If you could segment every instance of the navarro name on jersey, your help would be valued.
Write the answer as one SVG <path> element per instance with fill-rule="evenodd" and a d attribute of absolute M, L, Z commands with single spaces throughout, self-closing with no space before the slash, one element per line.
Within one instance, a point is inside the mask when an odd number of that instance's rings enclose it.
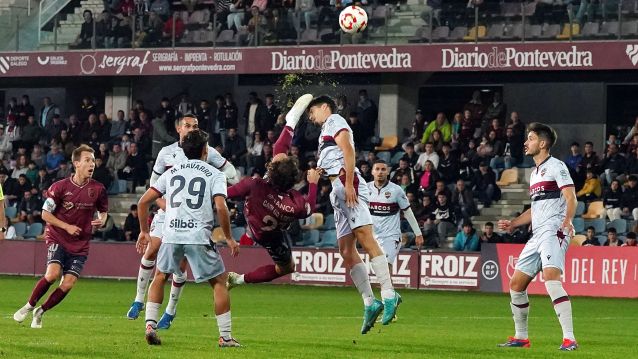
<path fill-rule="evenodd" d="M 204 165 L 205 164 L 194 162 L 188 162 L 184 163 L 180 164 L 182 165 L 172 167 L 170 170 L 170 174 L 174 174 L 181 169 L 190 169 L 197 170 L 201 172 L 202 172 L 203 176 L 210 177 L 214 174 Z"/>

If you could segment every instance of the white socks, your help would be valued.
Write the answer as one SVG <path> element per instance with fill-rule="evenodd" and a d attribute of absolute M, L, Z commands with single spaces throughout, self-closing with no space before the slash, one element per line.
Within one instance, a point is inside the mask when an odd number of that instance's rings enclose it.
<path fill-rule="evenodd" d="M 226 312 L 220 315 L 216 315 L 216 319 L 219 331 L 219 335 L 226 340 L 228 340 L 232 338 L 231 333 L 231 311 Z"/>
<path fill-rule="evenodd" d="M 363 263 L 358 263 L 352 267 L 350 271 L 350 275 L 352 279 L 355 286 L 361 295 L 363 299 L 365 306 L 369 306 L 373 304 L 374 300 L 374 296 L 367 271 L 366 265 Z"/>
<path fill-rule="evenodd" d="M 300 97 L 297 100 L 285 117 L 287 126 L 291 127 L 294 130 L 301 116 L 308 106 L 313 99 L 313 95 L 309 94 L 305 94 Z"/>
<path fill-rule="evenodd" d="M 381 295 L 383 299 L 390 299 L 394 298 L 395 294 L 392 283 L 389 271 L 388 262 L 386 256 L 383 254 L 369 260 L 371 265 L 371 266 L 379 282 L 381 289 Z"/>
<path fill-rule="evenodd" d="M 151 277 L 155 265 L 155 261 L 149 261 L 142 257 L 141 262 L 140 268 L 138 273 L 137 286 L 137 291 L 135 299 L 135 302 L 143 303 L 145 298 L 146 293 Z"/>
<path fill-rule="evenodd" d="M 528 323 L 529 305 L 529 301 L 528 296 L 526 291 L 521 292 L 517 292 L 510 289 L 511 303 L 510 303 L 515 325 L 515 339 L 528 339 Z"/>
<path fill-rule="evenodd" d="M 572 313 L 571 302 L 560 281 L 555 280 L 545 281 L 546 289 L 554 305 L 554 309 L 558 317 L 563 333 L 563 337 L 571 340 L 575 340 L 573 329 Z"/>
<path fill-rule="evenodd" d="M 165 310 L 166 313 L 173 316 L 175 315 L 176 309 L 177 304 L 181 296 L 182 291 L 187 278 L 185 271 L 182 276 L 178 276 L 173 274 L 172 278 L 172 282 L 169 301 Z"/>
<path fill-rule="evenodd" d="M 146 304 L 145 315 L 145 319 L 146 325 L 151 325 L 154 329 L 157 325 L 158 320 L 159 316 L 159 313 L 160 303 L 148 302 Z"/>

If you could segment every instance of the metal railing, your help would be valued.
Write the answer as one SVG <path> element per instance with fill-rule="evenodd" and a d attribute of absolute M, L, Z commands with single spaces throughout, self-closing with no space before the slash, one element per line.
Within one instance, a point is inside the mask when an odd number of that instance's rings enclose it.
<path fill-rule="evenodd" d="M 42 28 L 58 14 L 71 0 L 41 0 L 39 5 L 38 20 L 38 43 L 41 43 L 41 36 Z"/>

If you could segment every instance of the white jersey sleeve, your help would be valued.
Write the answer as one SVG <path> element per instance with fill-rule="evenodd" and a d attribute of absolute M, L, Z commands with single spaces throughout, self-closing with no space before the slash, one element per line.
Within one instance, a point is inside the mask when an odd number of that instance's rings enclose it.
<path fill-rule="evenodd" d="M 159 176 L 163 174 L 165 172 L 166 168 L 166 164 L 164 160 L 166 156 L 166 153 L 168 146 L 167 147 L 163 147 L 158 154 L 155 161 L 153 168 L 153 172 Z"/>
<path fill-rule="evenodd" d="M 220 169 L 226 164 L 227 160 L 214 148 L 210 146 L 208 148 L 208 154 L 207 163 L 211 164 L 213 166 L 218 169 Z"/>
<path fill-rule="evenodd" d="M 159 177 L 155 183 L 151 185 L 151 189 L 152 188 L 156 191 L 162 195 L 166 194 L 167 188 L 167 181 L 168 175 L 166 172 L 159 176 Z"/>
<path fill-rule="evenodd" d="M 574 186 L 573 181 L 569 173 L 569 171 L 565 163 L 561 161 L 555 161 L 555 165 L 551 167 L 553 173 L 552 174 L 560 190 L 566 187 Z"/>
<path fill-rule="evenodd" d="M 210 181 L 211 195 L 211 199 L 219 195 L 227 197 L 227 190 L 226 177 L 220 172 L 215 175 L 211 177 Z"/>
<path fill-rule="evenodd" d="M 399 207 L 402 211 L 406 210 L 410 208 L 410 204 L 405 193 L 401 187 L 397 186 L 398 190 L 396 192 L 396 200 L 399 206 Z"/>

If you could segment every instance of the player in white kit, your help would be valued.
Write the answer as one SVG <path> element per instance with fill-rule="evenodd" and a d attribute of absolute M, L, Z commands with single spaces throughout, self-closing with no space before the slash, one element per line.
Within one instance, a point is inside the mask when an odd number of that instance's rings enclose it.
<path fill-rule="evenodd" d="M 335 102 L 329 96 L 319 96 L 312 100 L 308 106 L 309 120 L 322 127 L 319 139 L 319 157 L 317 165 L 330 179 L 332 183 L 330 198 L 334 210 L 335 222 L 340 253 L 356 287 L 363 297 L 364 305 L 364 319 L 361 333 L 366 334 L 373 326 L 377 318 L 383 310 L 382 325 L 390 324 L 401 301 L 401 296 L 394 290 L 389 271 L 388 262 L 379 244 L 373 239 L 372 220 L 368 206 L 370 191 L 355 165 L 355 150 L 352 131 L 345 119 L 337 114 Z M 375 298 L 371 287 L 367 268 L 360 257 L 356 247 L 357 241 L 370 258 L 370 264 L 379 280 L 383 302 Z"/>
<path fill-rule="evenodd" d="M 565 163 L 551 156 L 549 152 L 557 137 L 555 131 L 549 126 L 538 123 L 531 123 L 528 128 L 528 135 L 525 144 L 525 154 L 533 157 L 536 166 L 531 173 L 529 194 L 532 202 L 531 208 L 513 220 L 500 220 L 498 224 L 499 228 L 510 232 L 517 227 L 531 224 L 533 233 L 520 255 L 510 282 L 511 308 L 515 324 L 515 337 L 509 337 L 508 342 L 498 345 L 504 347 L 529 347 L 528 326 L 529 300 L 526 289 L 534 277 L 541 271 L 544 279 L 547 291 L 552 301 L 563 332 L 563 341 L 560 350 L 574 350 L 578 348 L 573 331 L 571 302 L 560 281 L 565 265 L 565 255 L 574 231 L 572 222 L 577 202 L 573 182 Z"/>
<path fill-rule="evenodd" d="M 387 163 L 382 160 L 378 160 L 373 163 L 372 174 L 375 180 L 367 184 L 370 191 L 370 200 L 369 207 L 372 218 L 375 238 L 382 248 L 386 255 L 389 265 L 392 266 L 398 254 L 401 247 L 401 226 L 400 222 L 401 212 L 409 223 L 412 230 L 416 237 L 415 241 L 417 246 L 421 247 L 423 243 L 423 236 L 406 195 L 402 188 L 396 184 L 389 181 L 388 178 L 389 173 Z"/>
<path fill-rule="evenodd" d="M 140 234 L 137 245 L 138 252 L 143 253 L 150 241 L 148 218 L 149 206 L 156 200 L 166 195 L 165 226 L 161 245 L 159 250 L 156 275 L 151 285 L 146 306 L 146 340 L 151 345 L 161 344 L 157 331 L 159 311 L 164 295 L 164 286 L 170 274 L 183 275 L 182 261 L 187 259 L 196 282 L 208 281 L 213 289 L 215 312 L 220 335 L 218 343 L 219 347 L 241 346 L 231 335 L 230 297 L 226 285 L 227 277 L 222 259 L 211 239 L 214 222 L 213 203 L 216 209 L 219 222 L 233 257 L 239 253 L 239 246 L 231 236 L 229 212 L 226 203 L 226 179 L 223 173 L 204 161 L 208 156 L 208 136 L 204 131 L 196 130 L 187 134 L 182 143 L 187 160 L 175 165 L 159 177 L 140 199 L 138 205 L 140 224 Z"/>
<path fill-rule="evenodd" d="M 153 219 L 150 229 L 151 242 L 142 258 L 138 274 L 136 296 L 127 314 L 128 319 L 137 319 L 141 310 L 143 310 L 144 297 L 153 271 L 163 232 L 165 214 L 163 209 L 165 205 L 165 200 L 161 198 L 158 202 L 160 209 Z M 167 170 L 187 159 L 180 145 L 186 135 L 192 131 L 198 128 L 198 121 L 195 115 L 187 114 L 176 121 L 176 128 L 181 140 L 161 149 L 155 161 L 150 181 L 151 187 L 159 177 Z M 161 329 L 168 329 L 175 316 L 177 303 L 180 297 L 186 278 L 186 272 L 181 275 L 175 275 L 172 279 L 171 294 L 166 310 L 158 326 Z M 233 184 L 238 182 L 239 177 L 233 165 L 224 158 L 213 148 L 209 146 L 207 162 L 224 173 L 229 183 Z"/>

